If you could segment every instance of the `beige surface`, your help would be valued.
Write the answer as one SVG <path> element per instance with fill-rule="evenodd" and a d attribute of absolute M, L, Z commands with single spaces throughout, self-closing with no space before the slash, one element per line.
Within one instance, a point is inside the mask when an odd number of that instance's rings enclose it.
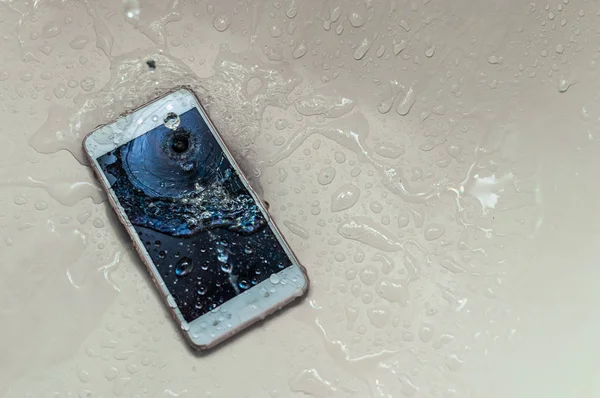
<path fill-rule="evenodd" d="M 591 397 L 600 395 L 599 231 L 600 109 L 598 93 L 598 3 L 589 1 L 561 0 L 550 2 L 448 0 L 270 1 L 142 1 L 142 8 L 116 1 L 0 1 L 0 133 L 4 141 L 0 149 L 0 396 L 11 397 L 485 397 Z M 312 278 L 312 290 L 307 300 L 203 357 L 190 352 L 175 329 L 86 167 L 81 165 L 80 138 L 94 127 L 178 84 L 192 84 L 205 101 L 225 137 L 264 196 Z M 145 60 L 156 59 L 157 71 L 149 73 Z"/>

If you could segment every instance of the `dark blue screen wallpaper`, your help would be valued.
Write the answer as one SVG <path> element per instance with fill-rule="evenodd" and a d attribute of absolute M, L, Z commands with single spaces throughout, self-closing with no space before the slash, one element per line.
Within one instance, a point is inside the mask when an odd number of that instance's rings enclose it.
<path fill-rule="evenodd" d="M 98 159 L 99 163 L 127 216 L 137 232 L 186 320 L 192 321 L 292 264 L 250 194 L 229 162 L 197 109 L 193 109 L 179 115 L 178 122 L 159 126 Z"/>

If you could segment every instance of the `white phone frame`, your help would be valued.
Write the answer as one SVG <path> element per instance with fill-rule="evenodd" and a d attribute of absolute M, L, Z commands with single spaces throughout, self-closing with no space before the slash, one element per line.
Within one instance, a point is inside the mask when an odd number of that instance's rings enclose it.
<path fill-rule="evenodd" d="M 309 284 L 305 269 L 300 264 L 280 231 L 273 221 L 264 205 L 250 185 L 202 106 L 193 92 L 186 88 L 179 88 L 131 112 L 120 117 L 112 123 L 99 127 L 85 137 L 83 146 L 97 177 L 108 194 L 109 201 L 126 229 L 155 283 L 188 341 L 194 348 L 202 350 L 210 348 L 289 303 L 295 299 L 306 294 Z M 253 197 L 277 239 L 292 262 L 291 266 L 231 299 L 215 309 L 190 322 L 185 320 L 139 236 L 124 211 L 97 159 L 136 138 L 163 124 L 164 116 L 170 112 L 180 115 L 194 108 L 198 110 L 226 156 Z"/>

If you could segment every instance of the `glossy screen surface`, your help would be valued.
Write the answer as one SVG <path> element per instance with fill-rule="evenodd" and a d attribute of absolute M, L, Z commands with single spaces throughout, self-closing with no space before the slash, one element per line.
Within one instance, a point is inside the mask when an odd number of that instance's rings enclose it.
<path fill-rule="evenodd" d="M 194 108 L 178 116 L 177 122 L 159 126 L 97 159 L 118 200 L 147 250 L 185 319 L 189 322 L 224 303 L 292 264 L 253 198 L 230 163 L 197 109 Z"/>

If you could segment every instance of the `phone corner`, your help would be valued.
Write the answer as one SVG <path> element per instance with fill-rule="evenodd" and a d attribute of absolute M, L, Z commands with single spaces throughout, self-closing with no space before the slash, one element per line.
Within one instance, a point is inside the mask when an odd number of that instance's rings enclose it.
<path fill-rule="evenodd" d="M 182 327 L 182 333 L 187 343 L 190 348 L 197 352 L 202 352 L 208 350 L 210 347 L 210 345 L 204 342 L 200 343 L 200 342 L 195 341 L 190 330 L 184 330 Z"/>
<path fill-rule="evenodd" d="M 85 153 L 89 152 L 88 151 L 87 149 L 88 147 L 88 139 L 90 138 L 91 134 L 90 132 L 83 137 L 81 144 L 81 146 Z"/>
<path fill-rule="evenodd" d="M 90 151 L 90 143 L 91 135 L 92 137 L 94 131 L 92 131 L 84 136 L 81 143 L 81 147 L 86 159 L 91 163 L 92 159 Z"/>
<path fill-rule="evenodd" d="M 300 290 L 301 292 L 301 297 L 307 296 L 310 289 L 310 280 L 306 274 L 304 274 L 305 278 L 304 279 L 304 284 L 301 288 Z"/>
<path fill-rule="evenodd" d="M 198 353 L 205 353 L 210 350 L 213 346 L 213 344 L 203 344 L 195 343 L 192 339 L 188 339 L 188 343 L 192 349 Z"/>
<path fill-rule="evenodd" d="M 196 98 L 196 94 L 192 87 L 191 86 L 186 84 L 187 85 L 182 85 L 178 86 L 173 89 L 173 92 L 181 92 L 181 91 L 185 92 L 189 95 L 195 96 L 193 97 Z"/>
<path fill-rule="evenodd" d="M 307 271 L 305 267 L 299 264 L 297 264 L 303 278 L 303 284 L 298 288 L 299 292 L 299 297 L 303 297 L 307 295 L 310 289 L 310 279 L 308 275 Z"/>

